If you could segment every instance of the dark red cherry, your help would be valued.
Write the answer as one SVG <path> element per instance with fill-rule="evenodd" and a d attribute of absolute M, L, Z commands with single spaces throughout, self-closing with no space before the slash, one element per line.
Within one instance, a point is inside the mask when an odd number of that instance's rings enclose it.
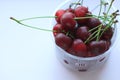
<path fill-rule="evenodd" d="M 55 37 L 55 41 L 58 46 L 65 50 L 69 49 L 72 43 L 72 39 L 64 34 L 62 33 L 58 33 Z"/>
<path fill-rule="evenodd" d="M 74 13 L 74 9 L 70 8 L 69 8 L 64 11 L 69 12 L 70 12 Z"/>
<path fill-rule="evenodd" d="M 55 16 L 57 17 L 55 18 L 58 23 L 60 23 L 60 19 L 61 17 L 65 12 L 65 10 L 61 9 L 57 11 L 56 10 Z"/>
<path fill-rule="evenodd" d="M 61 24 L 65 26 L 66 29 L 70 30 L 74 29 L 76 25 L 76 21 L 74 19 L 75 15 L 74 14 L 70 12 L 68 12 L 64 13 L 61 17 Z"/>
<path fill-rule="evenodd" d="M 78 17 L 82 17 L 86 16 L 86 13 L 88 13 L 88 8 L 83 6 L 78 6 L 75 10 L 75 16 Z"/>
<path fill-rule="evenodd" d="M 74 55 L 82 57 L 86 56 L 87 52 L 87 47 L 83 42 L 81 39 L 75 39 L 72 44 L 72 47 L 75 52 L 75 54 Z"/>
<path fill-rule="evenodd" d="M 109 42 L 104 40 L 99 40 L 101 41 L 94 41 L 90 42 L 88 47 L 90 52 L 93 54 L 97 55 L 96 56 L 103 53 L 109 49 L 110 45 L 110 43 Z"/>
<path fill-rule="evenodd" d="M 79 27 L 76 32 L 76 37 L 82 39 L 84 41 L 89 37 L 91 33 L 90 34 L 89 30 L 87 26 L 81 26 L 83 27 Z"/>
<path fill-rule="evenodd" d="M 97 26 L 101 24 L 100 20 L 96 18 L 90 18 L 89 20 L 88 18 L 87 26 L 91 28 L 97 27 Z"/>
<path fill-rule="evenodd" d="M 53 33 L 55 37 L 58 33 L 61 33 L 65 31 L 64 28 L 64 26 L 60 24 L 57 23 L 53 28 Z"/>
<path fill-rule="evenodd" d="M 76 55 L 76 53 L 72 47 L 70 47 L 70 48 L 66 50 L 69 54 Z"/>
<path fill-rule="evenodd" d="M 103 33 L 102 38 L 106 40 L 111 40 L 111 39 L 113 35 L 113 28 L 111 27 L 107 28 L 109 29 L 105 29 L 107 30 Z"/>
<path fill-rule="evenodd" d="M 83 6 L 80 6 L 76 8 L 74 12 L 76 17 L 86 17 L 86 16 L 88 12 L 88 8 Z M 88 19 L 77 19 L 78 24 L 81 24 L 79 25 L 84 24 L 86 23 Z"/>

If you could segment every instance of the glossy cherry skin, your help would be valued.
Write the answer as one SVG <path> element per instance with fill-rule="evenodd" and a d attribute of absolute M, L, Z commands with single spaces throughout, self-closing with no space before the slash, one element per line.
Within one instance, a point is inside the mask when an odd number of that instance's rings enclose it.
<path fill-rule="evenodd" d="M 75 39 L 72 44 L 72 49 L 74 50 L 75 54 L 74 55 L 82 57 L 85 57 L 87 53 L 87 47 L 83 42 L 81 39 Z"/>
<path fill-rule="evenodd" d="M 64 27 L 64 26 L 58 23 L 53 27 L 53 33 L 55 37 L 58 33 L 62 33 L 65 32 Z"/>
<path fill-rule="evenodd" d="M 113 28 L 111 27 L 107 28 L 109 29 L 105 29 L 107 30 L 103 33 L 102 38 L 106 40 L 111 40 L 111 39 L 113 35 Z"/>
<path fill-rule="evenodd" d="M 91 19 L 88 19 L 87 25 L 89 28 L 93 28 L 99 26 L 101 23 L 99 19 L 93 18 L 89 18 Z"/>
<path fill-rule="evenodd" d="M 56 11 L 55 16 L 56 16 L 55 20 L 56 18 L 57 23 L 60 23 L 60 19 L 61 17 L 65 12 L 66 11 L 62 9 L 58 9 L 60 10 Z"/>
<path fill-rule="evenodd" d="M 70 49 L 70 47 L 72 43 L 72 39 L 64 34 L 62 33 L 58 33 L 55 37 L 55 41 L 58 46 L 65 50 L 67 50 L 69 47 Z"/>
<path fill-rule="evenodd" d="M 76 37 L 82 39 L 83 41 L 87 40 L 87 38 L 92 34 L 89 32 L 89 28 L 86 26 L 82 26 L 78 28 L 76 32 Z"/>
<path fill-rule="evenodd" d="M 108 50 L 110 46 L 110 42 L 103 40 L 99 40 L 101 41 L 94 41 L 90 42 L 88 48 L 89 46 L 89 50 L 92 54 L 96 55 L 96 56 L 101 54 Z"/>
<path fill-rule="evenodd" d="M 86 17 L 86 16 L 88 12 L 88 8 L 83 6 L 78 6 L 75 10 L 74 12 L 76 17 Z M 84 24 L 86 23 L 88 19 L 77 19 L 78 24 L 81 24 L 79 25 Z"/>
<path fill-rule="evenodd" d="M 75 16 L 74 14 L 70 12 L 68 12 L 64 13 L 61 17 L 61 24 L 65 26 L 65 29 L 70 30 L 74 29 L 76 25 L 76 21 L 74 20 Z"/>
<path fill-rule="evenodd" d="M 83 6 L 78 6 L 75 10 L 75 16 L 78 17 L 82 17 L 86 16 L 86 13 L 88 13 L 88 8 Z"/>
<path fill-rule="evenodd" d="M 64 11 L 74 13 L 74 9 L 70 8 L 69 8 Z"/>

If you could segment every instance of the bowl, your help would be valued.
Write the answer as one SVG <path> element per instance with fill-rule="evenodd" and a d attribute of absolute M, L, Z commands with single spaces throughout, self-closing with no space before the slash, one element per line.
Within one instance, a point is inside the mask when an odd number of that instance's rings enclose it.
<path fill-rule="evenodd" d="M 97 69 L 102 66 L 104 65 L 104 64 L 108 59 L 110 55 L 110 54 L 112 51 L 117 41 L 117 26 L 114 26 L 114 33 L 111 40 L 111 45 L 109 49 L 110 50 L 108 50 L 100 55 L 93 57 L 80 57 L 72 55 L 68 53 L 55 44 L 56 50 L 56 55 L 59 61 L 66 67 L 72 70 L 79 71 L 89 71 Z M 90 0 L 84 0 L 84 3 L 82 3 L 86 6 L 89 6 L 89 10 L 93 12 L 93 14 L 99 14 L 96 12 L 98 12 L 97 8 L 96 11 L 94 7 L 96 5 L 96 6 L 97 6 L 100 0 L 96 0 L 96 3 L 94 0 L 94 2 L 92 1 L 92 4 L 96 4 L 95 5 L 92 5 L 90 4 L 91 2 Z M 55 15 L 55 12 L 59 9 L 64 9 L 68 8 L 71 3 L 78 1 L 79 0 L 74 1 L 76 0 L 68 0 L 64 2 L 57 7 L 53 15 Z M 52 19 L 51 26 L 53 27 L 56 23 L 55 19 Z M 115 11 L 112 7 L 111 11 Z M 93 10 L 95 11 L 92 11 Z"/>

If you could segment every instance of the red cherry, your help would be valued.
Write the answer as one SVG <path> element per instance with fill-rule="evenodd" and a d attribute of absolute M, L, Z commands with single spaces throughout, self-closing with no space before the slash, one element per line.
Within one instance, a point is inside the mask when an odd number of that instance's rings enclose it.
<path fill-rule="evenodd" d="M 81 26 L 83 27 L 79 27 L 76 32 L 76 37 L 82 39 L 84 41 L 89 37 L 91 33 L 87 30 L 89 30 L 87 26 Z"/>
<path fill-rule="evenodd" d="M 89 20 L 88 18 L 87 26 L 91 28 L 97 27 L 97 26 L 101 24 L 100 20 L 96 18 L 90 18 Z"/>
<path fill-rule="evenodd" d="M 64 25 L 67 30 L 71 30 L 75 28 L 76 24 L 76 21 L 74 19 L 75 15 L 74 14 L 70 12 L 68 12 L 64 13 L 61 17 L 61 24 Z"/>
<path fill-rule="evenodd" d="M 94 41 L 90 42 L 88 47 L 91 53 L 96 54 L 94 55 L 98 55 L 103 53 L 109 49 L 110 45 L 111 44 L 107 41 L 101 40 L 99 41 Z"/>
<path fill-rule="evenodd" d="M 88 12 L 88 8 L 83 6 L 80 6 L 76 8 L 75 11 L 75 16 L 78 17 L 85 17 Z M 77 20 L 78 24 L 85 24 L 86 23 L 88 19 L 81 19 Z"/>
<path fill-rule="evenodd" d="M 70 47 L 72 43 L 72 39 L 64 34 L 62 33 L 58 33 L 55 37 L 55 41 L 58 46 L 65 50 L 69 49 L 69 47 Z"/>
<path fill-rule="evenodd" d="M 113 29 L 114 28 L 110 27 L 103 33 L 102 38 L 106 40 L 110 40 L 112 38 L 113 34 Z"/>
<path fill-rule="evenodd" d="M 64 11 L 74 13 L 74 9 L 70 8 L 69 8 Z"/>
<path fill-rule="evenodd" d="M 65 10 L 62 9 L 58 10 L 55 14 L 55 16 L 58 16 L 55 18 L 58 23 L 60 23 L 60 19 L 61 17 L 65 12 Z"/>
<path fill-rule="evenodd" d="M 87 52 L 87 47 L 83 42 L 81 39 L 75 39 L 73 42 L 72 47 L 75 52 L 76 52 L 75 55 L 78 56 L 82 57 L 86 56 Z"/>
<path fill-rule="evenodd" d="M 76 17 L 82 17 L 86 16 L 86 13 L 88 13 L 88 8 L 83 6 L 80 6 L 75 9 L 75 13 Z"/>
<path fill-rule="evenodd" d="M 70 47 L 70 48 L 66 50 L 69 54 L 76 55 L 76 53 L 72 47 Z"/>
<path fill-rule="evenodd" d="M 64 26 L 60 24 L 56 24 L 53 28 L 53 33 L 55 37 L 58 33 L 62 33 L 64 30 Z"/>

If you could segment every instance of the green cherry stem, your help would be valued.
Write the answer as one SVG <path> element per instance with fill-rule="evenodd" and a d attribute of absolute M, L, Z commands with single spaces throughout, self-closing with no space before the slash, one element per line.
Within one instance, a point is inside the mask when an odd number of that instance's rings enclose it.
<path fill-rule="evenodd" d="M 27 18 L 15 21 L 17 20 L 14 18 L 14 21 L 18 22 L 17 23 L 29 20 L 42 18 L 57 18 L 57 16 L 38 16 L 40 17 L 35 17 Z M 100 17 L 93 15 L 88 15 L 88 17 L 76 17 L 73 19 L 77 20 L 82 19 L 95 18 L 100 19 L 104 19 L 104 16 L 98 16 Z M 109 17 L 109 16 L 108 15 L 108 17 Z M 108 19 L 108 18 L 107 17 L 107 19 Z"/>
<path fill-rule="evenodd" d="M 115 0 L 111 0 L 110 5 L 108 8 L 108 9 L 104 16 L 105 16 L 105 18 L 103 22 L 105 22 L 107 20 L 107 16 L 111 8 L 114 1 Z"/>
<path fill-rule="evenodd" d="M 39 16 L 41 17 L 36 17 L 28 18 L 20 20 L 18 21 L 23 21 L 35 19 L 44 18 L 57 18 L 57 16 Z"/>
<path fill-rule="evenodd" d="M 88 32 L 91 32 L 100 27 L 98 26 L 96 27 L 95 27 L 89 30 Z"/>
<path fill-rule="evenodd" d="M 103 3 L 102 5 L 103 1 L 101 0 L 100 1 L 100 10 L 98 16 L 99 17 L 101 13 L 102 9 L 102 7 Z"/>
<path fill-rule="evenodd" d="M 101 29 L 102 27 L 102 25 L 100 25 L 100 28 L 99 26 L 98 31 L 96 35 L 97 35 L 96 41 L 99 41 Z"/>
<path fill-rule="evenodd" d="M 98 26 L 93 28 L 89 30 L 89 32 L 93 31 L 103 25 L 102 24 L 98 25 Z"/>
<path fill-rule="evenodd" d="M 113 17 L 110 22 L 109 22 L 105 28 L 105 30 L 104 28 L 100 35 L 100 38 L 104 32 L 110 27 L 113 25 L 115 16 L 113 16 Z"/>
<path fill-rule="evenodd" d="M 74 9 L 78 6 L 76 5 L 81 5 L 80 1 L 82 0 L 78 0 L 78 2 L 77 3 L 73 3 L 75 4 Z M 72 5 L 71 8 L 73 5 L 72 3 Z"/>
<path fill-rule="evenodd" d="M 18 20 L 12 17 L 10 17 L 10 19 L 16 22 L 17 22 L 17 23 L 30 28 L 39 30 L 52 32 L 57 32 L 55 31 L 46 29 L 42 29 L 34 26 L 32 26 L 25 24 Z"/>
<path fill-rule="evenodd" d="M 93 37 L 98 31 L 96 31 L 92 33 L 87 39 L 88 40 L 85 40 L 84 44 L 85 42 L 85 44 L 90 41 Z"/>
<path fill-rule="evenodd" d="M 78 5 L 82 5 L 78 2 L 76 3 L 71 3 L 69 7 L 70 8 L 72 8 L 75 4 L 74 10 L 77 6 Z"/>
<path fill-rule="evenodd" d="M 99 17 L 99 18 L 96 16 L 90 15 L 91 16 L 83 17 L 76 17 L 73 19 L 77 20 L 84 19 L 95 18 L 99 19 L 100 18 L 102 17 Z"/>
<path fill-rule="evenodd" d="M 115 0 L 111 0 L 110 5 L 107 11 L 107 15 L 108 14 L 111 8 L 114 1 Z"/>

